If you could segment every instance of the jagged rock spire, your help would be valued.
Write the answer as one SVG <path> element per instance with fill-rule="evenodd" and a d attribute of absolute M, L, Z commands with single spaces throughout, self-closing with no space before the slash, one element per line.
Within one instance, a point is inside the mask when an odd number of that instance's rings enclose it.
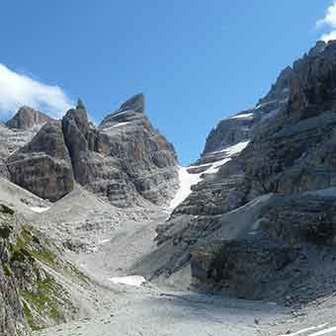
<path fill-rule="evenodd" d="M 81 98 L 78 98 L 76 108 L 79 109 L 84 109 L 85 111 L 85 106 Z"/>
<path fill-rule="evenodd" d="M 136 95 L 127 100 L 126 102 L 121 105 L 120 110 L 120 111 L 125 110 L 132 110 L 137 113 L 144 113 L 145 109 L 145 98 L 143 94 L 141 93 L 140 93 Z"/>

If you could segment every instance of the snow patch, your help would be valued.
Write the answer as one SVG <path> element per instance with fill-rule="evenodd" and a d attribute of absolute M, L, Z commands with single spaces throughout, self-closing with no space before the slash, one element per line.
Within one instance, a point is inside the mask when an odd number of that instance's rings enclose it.
<path fill-rule="evenodd" d="M 315 326 L 311 327 L 300 330 L 296 332 L 284 335 L 279 335 L 282 336 L 297 336 L 314 330 L 323 328 L 327 326 L 327 324 L 321 324 L 323 325 Z M 314 334 L 310 334 L 310 336 L 317 336 L 315 332 Z M 322 335 L 324 334 L 319 334 L 320 332 L 324 332 L 322 331 L 324 330 L 317 332 L 319 333 L 317 334 Z M 325 330 L 327 329 L 323 329 Z"/>
<path fill-rule="evenodd" d="M 111 241 L 111 239 L 106 239 L 99 241 L 98 245 L 99 243 L 99 245 L 103 245 Z"/>
<path fill-rule="evenodd" d="M 128 113 L 133 112 L 133 110 L 129 109 L 125 110 L 123 110 L 119 112 L 115 112 L 115 113 L 110 116 L 112 117 L 118 116 Z"/>
<path fill-rule="evenodd" d="M 187 198 L 191 192 L 191 187 L 201 181 L 201 173 L 197 174 L 191 174 L 186 170 L 189 168 L 183 167 L 179 167 L 179 172 L 178 170 L 179 178 L 179 182 L 180 186 L 174 198 L 170 203 L 169 209 L 173 209 L 175 208 Z"/>
<path fill-rule="evenodd" d="M 229 147 L 227 147 L 221 150 L 212 152 L 209 154 L 224 153 L 224 152 L 229 156 L 231 156 L 239 153 L 244 149 L 246 148 L 250 141 L 248 140 L 249 141 L 245 141 L 241 142 Z"/>
<path fill-rule="evenodd" d="M 131 122 L 119 122 L 121 123 L 117 123 L 111 126 L 104 128 L 103 129 L 104 131 L 108 131 L 114 128 L 115 128 L 119 127 L 124 126 L 130 123 Z"/>
<path fill-rule="evenodd" d="M 128 124 L 131 122 L 120 122 L 120 123 L 113 125 L 112 128 L 123 126 Z"/>
<path fill-rule="evenodd" d="M 214 162 L 209 169 L 205 171 L 208 174 L 213 174 L 217 173 L 221 166 L 222 166 L 228 162 L 231 161 L 231 157 L 230 157 Z"/>
<path fill-rule="evenodd" d="M 252 119 L 254 117 L 254 113 L 244 113 L 246 114 L 242 114 L 236 115 L 230 118 L 231 119 Z"/>
<path fill-rule="evenodd" d="M 319 336 L 328 334 L 333 333 L 333 334 L 331 335 L 335 335 L 334 332 L 336 332 L 336 327 L 332 327 L 330 328 L 324 329 L 320 331 L 314 333 L 309 336 Z"/>
<path fill-rule="evenodd" d="M 135 275 L 134 276 L 116 277 L 111 278 L 108 280 L 115 284 L 120 284 L 130 286 L 139 287 L 145 283 L 146 281 L 144 277 Z"/>
<path fill-rule="evenodd" d="M 271 100 L 267 102 L 257 105 L 255 108 L 257 110 L 261 108 L 264 108 L 266 106 L 277 102 L 279 100 L 274 99 L 276 100 Z"/>
<path fill-rule="evenodd" d="M 31 210 L 37 213 L 42 213 L 47 211 L 51 208 L 49 207 L 39 207 L 35 206 L 37 207 L 29 207 Z"/>
<path fill-rule="evenodd" d="M 249 143 L 249 141 L 244 141 L 234 145 L 217 152 L 211 152 L 214 153 L 225 153 L 226 157 L 217 161 L 210 163 L 199 165 L 187 167 L 179 167 L 179 181 L 180 187 L 176 194 L 174 198 L 170 203 L 169 207 L 171 210 L 175 208 L 187 198 L 190 194 L 192 192 L 191 187 L 198 183 L 202 180 L 202 173 L 211 174 L 217 173 L 221 166 L 222 166 L 231 160 L 232 156 L 240 153 Z M 209 165 L 209 168 L 203 172 L 194 174 L 191 174 L 186 170 L 194 168 L 205 167 Z"/>

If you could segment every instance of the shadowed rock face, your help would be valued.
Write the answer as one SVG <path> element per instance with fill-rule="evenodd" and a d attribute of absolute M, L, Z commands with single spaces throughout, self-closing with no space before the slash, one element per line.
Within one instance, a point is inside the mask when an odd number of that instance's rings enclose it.
<path fill-rule="evenodd" d="M 41 112 L 35 110 L 29 107 L 25 106 L 22 106 L 18 111 L 13 118 L 6 122 L 6 126 L 10 128 L 25 130 L 31 129 L 32 128 L 36 126 L 41 126 L 46 123 L 54 121 L 54 120 L 45 114 Z"/>
<path fill-rule="evenodd" d="M 11 180 L 15 183 L 41 197 L 52 201 L 56 201 L 71 191 L 74 185 L 74 181 L 69 153 L 64 141 L 63 134 L 60 125 L 56 123 L 49 123 L 44 126 L 32 140 L 32 141 L 20 149 L 7 159 L 7 165 Z"/>
<path fill-rule="evenodd" d="M 79 100 L 76 108 L 69 110 L 62 120 L 62 128 L 66 144 L 69 151 L 76 181 L 82 185 L 86 185 L 90 180 L 90 173 L 87 161 L 91 152 L 97 151 L 98 141 L 98 133 L 94 127 L 89 122 L 86 110 L 81 100 Z"/>

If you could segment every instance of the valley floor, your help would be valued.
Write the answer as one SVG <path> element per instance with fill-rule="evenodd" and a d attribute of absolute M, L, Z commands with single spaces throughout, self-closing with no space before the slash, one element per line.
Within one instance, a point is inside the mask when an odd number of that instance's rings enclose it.
<path fill-rule="evenodd" d="M 99 312 L 83 315 L 80 320 L 39 331 L 34 332 L 34 336 L 137 336 L 183 336 L 187 335 L 200 336 L 252 336 L 257 335 L 268 336 L 291 335 L 305 336 L 336 335 L 334 317 L 336 298 L 332 296 L 296 312 L 270 302 L 255 302 L 224 297 L 220 295 L 210 295 L 195 293 L 187 289 L 189 284 L 182 273 L 177 287 L 165 282 L 142 282 L 142 277 L 131 267 L 155 249 L 155 227 L 167 218 L 170 212 L 148 210 L 148 218 L 143 220 L 131 219 L 120 217 L 119 224 L 108 230 L 100 231 L 106 225 L 111 226 L 111 219 L 105 214 L 110 214 L 114 222 L 118 216 L 106 205 L 95 202 L 84 193 L 80 198 L 77 191 L 74 197 L 70 196 L 62 203 L 58 203 L 44 213 L 37 212 L 34 216 L 35 221 L 43 229 L 56 237 L 64 239 L 69 228 L 75 226 L 76 230 L 69 232 L 71 236 L 77 235 L 78 239 L 84 239 L 89 247 L 89 251 L 69 256 L 82 270 L 93 278 L 99 294 L 92 296 L 99 307 Z M 54 217 L 61 222 L 60 230 L 56 230 Z M 93 204 L 95 208 L 94 213 L 90 210 Z M 79 200 L 79 205 L 73 200 Z M 62 212 L 58 211 L 61 206 Z"/>
<path fill-rule="evenodd" d="M 55 335 L 74 336 L 115 336 L 134 335 L 153 336 L 174 335 L 179 336 L 190 335 L 201 336 L 205 335 L 222 336 L 244 336 L 263 335 L 263 329 L 271 323 L 284 317 L 284 312 L 271 304 L 260 304 L 252 302 L 225 299 L 220 297 L 188 293 L 182 293 L 162 292 L 156 288 L 151 287 L 133 288 L 124 286 L 123 292 L 118 295 L 115 303 L 106 308 L 106 312 L 89 320 L 84 320 L 52 328 L 35 334 L 37 336 L 51 336 Z M 261 326 L 257 325 L 255 321 L 260 321 Z"/>

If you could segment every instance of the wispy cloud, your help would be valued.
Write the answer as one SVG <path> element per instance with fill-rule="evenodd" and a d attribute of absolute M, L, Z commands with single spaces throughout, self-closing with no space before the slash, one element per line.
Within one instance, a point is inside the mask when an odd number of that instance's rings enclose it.
<path fill-rule="evenodd" d="M 326 28 L 330 31 L 322 35 L 320 39 L 327 42 L 331 40 L 335 40 L 336 38 L 336 0 L 334 0 L 332 4 L 328 7 L 326 13 L 324 17 L 316 22 L 316 27 L 320 29 L 322 28 Z"/>
<path fill-rule="evenodd" d="M 24 74 L 17 73 L 0 63 L 0 117 L 7 117 L 13 114 L 20 106 L 25 105 L 38 109 L 54 117 L 59 117 L 65 113 L 68 108 L 72 105 L 71 101 L 60 87 L 48 85 L 38 81 Z"/>

